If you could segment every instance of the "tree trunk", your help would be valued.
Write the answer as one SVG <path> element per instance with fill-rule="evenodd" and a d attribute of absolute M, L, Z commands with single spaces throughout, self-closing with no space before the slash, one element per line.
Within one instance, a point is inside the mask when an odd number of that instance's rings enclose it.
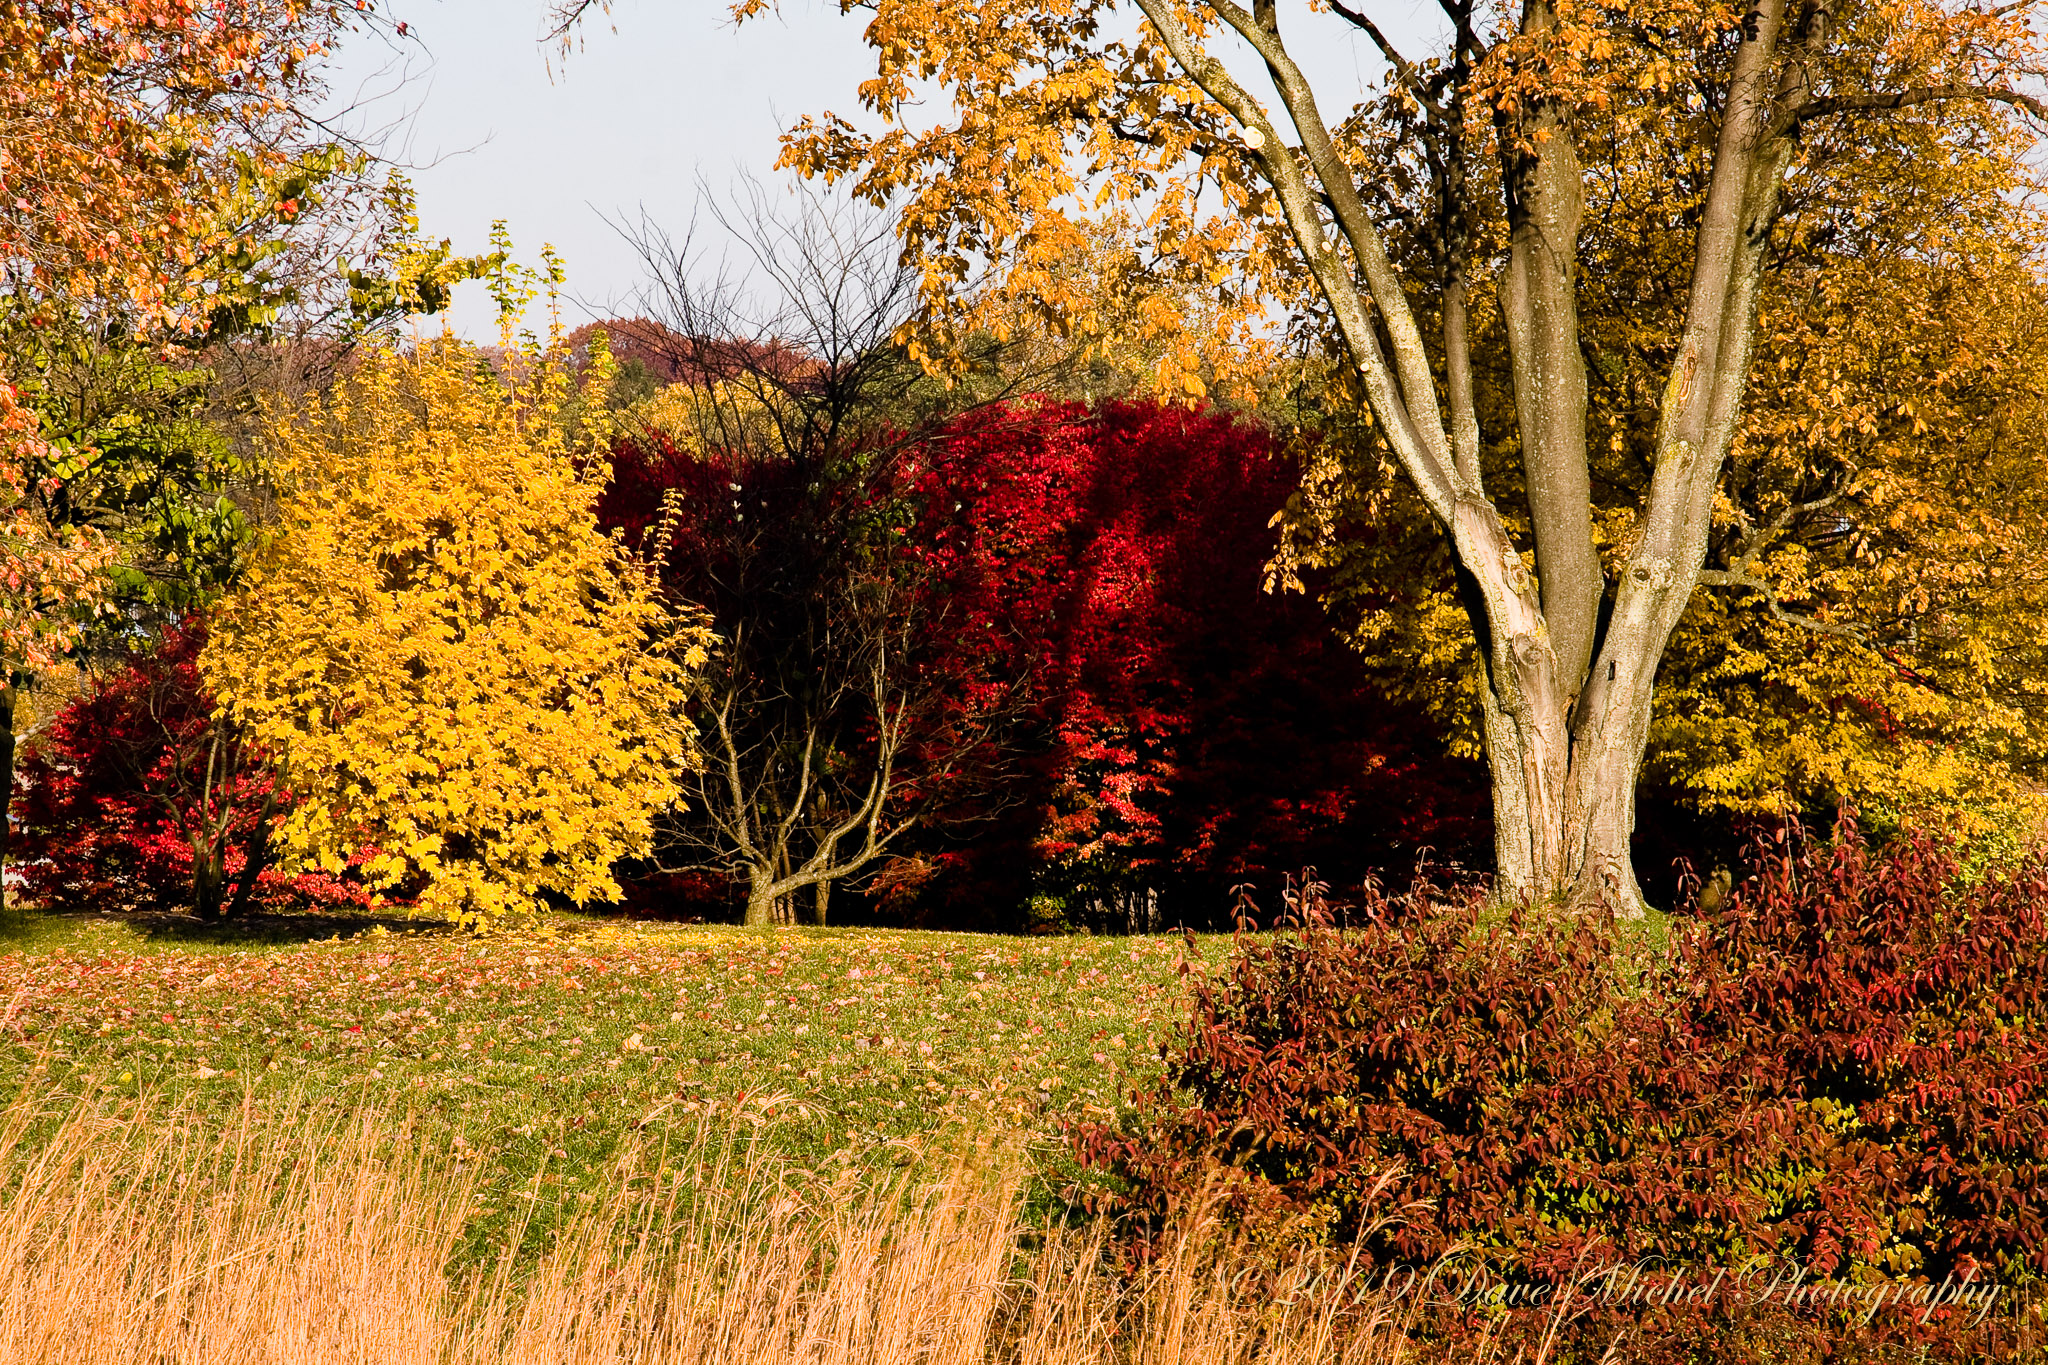
<path fill-rule="evenodd" d="M 14 721 L 18 696 L 18 677 L 9 674 L 0 688 L 0 913 L 7 909 L 5 873 L 10 864 L 11 846 L 12 803 L 14 791 L 15 759 Z"/>
<path fill-rule="evenodd" d="M 814 884 L 814 897 L 811 924 L 823 928 L 828 922 L 828 909 L 832 891 L 832 880 L 823 878 Z"/>
<path fill-rule="evenodd" d="M 1250 158 L 1272 188 L 1364 389 L 1366 402 L 1396 460 L 1451 541 L 1458 580 L 1483 660 L 1482 723 L 1493 783 L 1500 896 L 1607 903 L 1631 918 L 1642 910 L 1628 849 L 1657 663 L 1703 566 L 1719 474 L 1737 423 L 1755 335 L 1757 288 L 1816 48 L 1827 32 L 1830 6 L 1799 7 L 1798 57 L 1777 69 L 1788 0 L 1759 0 L 1745 18 L 1721 109 L 1711 180 L 1700 210 L 1684 333 L 1659 407 L 1651 479 L 1603 626 L 1604 572 L 1591 540 L 1585 375 L 1576 316 L 1576 242 L 1584 196 L 1567 110 L 1540 101 L 1523 115 L 1501 115 L 1511 259 L 1501 288 L 1535 550 L 1535 578 L 1484 489 L 1470 374 L 1458 230 L 1445 234 L 1451 253 L 1443 322 L 1448 357 L 1441 391 L 1402 277 L 1301 70 L 1283 45 L 1273 7 L 1206 6 L 1256 52 L 1300 142 L 1291 147 L 1258 99 L 1200 44 L 1169 0 L 1138 2 L 1172 60 L 1239 123 Z M 1559 22 L 1552 0 L 1524 0 L 1522 32 L 1540 38 Z M 1465 193 L 1463 171 L 1442 183 L 1446 196 Z M 1445 203 L 1454 228 L 1464 205 Z M 1460 34 L 1458 57 L 1477 45 Z"/>
<path fill-rule="evenodd" d="M 267 800 L 264 808 L 244 844 L 244 864 L 233 893 L 223 912 L 224 918 L 235 919 L 243 917 L 252 903 L 261 874 L 271 861 L 270 826 L 271 803 Z"/>
<path fill-rule="evenodd" d="M 1585 713 L 1574 727 L 1553 703 L 1535 725 L 1518 724 L 1500 694 L 1505 690 L 1490 677 L 1482 690 L 1488 755 L 1495 796 L 1497 876 L 1496 895 L 1505 900 L 1608 907 L 1621 919 L 1640 919 L 1645 904 L 1632 867 L 1630 844 L 1634 827 L 1636 778 L 1646 743 L 1651 699 L 1648 678 L 1632 688 L 1610 690 L 1607 705 Z"/>
<path fill-rule="evenodd" d="M 217 845 L 202 847 L 195 841 L 192 850 L 192 908 L 195 915 L 203 921 L 214 921 L 220 919 L 226 879 L 225 858 Z"/>
<path fill-rule="evenodd" d="M 777 901 L 774 878 L 766 870 L 757 868 L 751 872 L 749 884 L 749 895 L 742 924 L 748 927 L 770 927 L 774 926 Z"/>

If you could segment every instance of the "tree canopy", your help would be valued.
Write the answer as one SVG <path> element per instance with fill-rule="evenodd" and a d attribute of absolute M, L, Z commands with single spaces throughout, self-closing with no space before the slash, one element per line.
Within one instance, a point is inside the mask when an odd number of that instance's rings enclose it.
<path fill-rule="evenodd" d="M 1905 150 L 1966 107 L 1992 143 L 2031 135 L 2048 113 L 2035 92 L 2046 43 L 2036 4 L 1674 0 L 1650 5 L 1541 0 L 1496 8 L 1444 0 L 1439 48 L 1403 52 L 1369 11 L 1344 5 L 1101 0 L 892 0 L 875 6 L 863 34 L 876 59 L 858 118 L 832 114 L 801 120 L 786 138 L 783 163 L 901 207 L 906 257 L 919 265 L 924 311 L 905 336 L 943 367 L 949 343 L 1000 307 L 1031 307 L 1056 327 L 1085 330 L 1099 301 L 1047 268 L 1082 249 L 1092 214 L 1125 206 L 1142 225 L 1139 257 L 1157 275 L 1204 283 L 1219 304 L 1206 329 L 1255 334 L 1277 308 L 1330 356 L 1329 400 L 1366 418 L 1369 438 L 1436 526 L 1476 651 L 1478 728 L 1493 774 L 1501 890 L 1640 906 L 1628 850 L 1637 778 L 1653 728 L 1652 691 L 1668 645 L 1702 583 L 1774 602 L 1773 622 L 1800 615 L 1733 541 L 1752 512 L 1727 504 L 1731 454 L 1753 421 L 1750 386 L 1765 271 L 1790 246 L 1787 210 L 1851 227 L 1917 168 Z M 1385 57 L 1384 77 L 1356 103 L 1326 102 L 1296 55 L 1331 25 L 1365 36 Z M 1753 532 L 1829 494 L 1792 479 L 1759 491 Z M 1842 150 L 1869 151 L 1857 177 L 1813 173 Z M 1479 367 L 1491 345 L 1503 384 L 1485 393 Z M 1161 365 L 1198 375 L 1191 347 Z M 743 0 L 735 17 L 760 16 L 769 0 Z M 559 6 L 563 30 L 592 5 Z"/>
<path fill-rule="evenodd" d="M 2045 234 L 2032 138 L 1983 104 L 1953 101 L 1878 126 L 1816 125 L 1789 171 L 1793 187 L 1761 276 L 1755 382 L 1717 495 L 1702 578 L 1661 665 L 1646 772 L 1704 809 L 1785 814 L 1853 799 L 1872 819 L 1935 818 L 1978 832 L 2027 821 L 2042 765 L 2037 697 L 2044 605 L 2033 566 L 2041 519 L 2035 498 L 2047 377 L 2038 340 L 2048 319 L 2040 250 Z M 1311 402 L 1291 415 L 1318 434 L 1279 567 L 1324 569 L 1339 616 L 1395 689 L 1427 701 L 1464 751 L 1478 753 L 1476 654 L 1423 508 L 1388 480 L 1384 449 L 1331 404 Z M 1588 228 L 1582 252 L 1602 273 L 1579 300 L 1589 391 L 1595 540 L 1611 562 L 1633 529 L 1650 468 L 1642 458 L 1662 362 L 1679 343 L 1686 209 L 1665 195 L 1673 139 L 1666 120 L 1649 110 L 1586 137 L 1586 174 L 1612 195 L 1615 209 Z M 1497 306 L 1475 308 L 1475 383 L 1482 411 L 1505 411 L 1512 379 Z M 1511 450 L 1489 450 L 1488 468 L 1512 479 Z"/>
<path fill-rule="evenodd" d="M 680 708 L 689 673 L 705 663 L 706 632 L 667 610 L 646 571 L 598 528 L 593 510 L 605 467 L 587 456 L 593 434 L 578 431 L 571 389 L 558 366 L 537 352 L 516 356 L 509 388 L 473 347 L 445 338 L 408 353 L 372 352 L 328 394 L 277 416 L 270 441 L 286 492 L 276 533 L 256 556 L 246 588 L 223 606 L 200 666 L 228 716 L 279 758 L 299 803 L 284 816 L 277 834 L 290 859 L 336 872 L 355 854 L 376 889 L 418 885 L 423 908 L 486 920 L 550 894 L 577 903 L 616 898 L 613 863 L 646 851 L 652 815 L 671 801 L 693 748 Z"/>

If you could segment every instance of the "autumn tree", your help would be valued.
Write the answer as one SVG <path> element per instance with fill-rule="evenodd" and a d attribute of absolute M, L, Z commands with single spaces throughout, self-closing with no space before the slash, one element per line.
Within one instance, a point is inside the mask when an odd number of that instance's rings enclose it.
<path fill-rule="evenodd" d="M 273 820 L 295 798 L 280 785 L 273 759 L 235 726 L 214 716 L 215 700 L 198 679 L 197 657 L 205 639 L 204 625 L 191 621 L 111 665 L 95 668 L 82 693 L 64 705 L 24 752 L 22 793 L 16 807 L 24 889 L 37 904 L 111 913 L 181 909 L 206 921 L 240 916 L 256 905 L 300 904 L 360 908 L 365 898 L 361 886 L 317 872 L 286 877 L 274 872 Z"/>
<path fill-rule="evenodd" d="M 910 754 L 936 698 L 915 665 L 922 618 L 910 560 L 870 537 L 890 486 L 886 475 L 794 459 L 761 440 L 692 449 L 693 431 L 652 431 L 617 447 L 604 518 L 627 529 L 656 558 L 669 593 L 705 608 L 718 635 L 707 666 L 697 674 L 687 710 L 701 734 L 706 762 L 685 779 L 689 800 L 662 823 L 652 866 L 666 873 L 702 873 L 745 888 L 745 924 L 827 923 L 834 888 L 869 871 L 929 811 L 906 792 Z M 704 404 L 733 400 L 706 394 Z"/>
<path fill-rule="evenodd" d="M 177 538 L 207 540 L 234 520 L 212 497 L 161 496 L 178 477 L 211 459 L 184 421 L 205 378 L 165 348 L 258 322 L 274 299 L 274 261 L 285 239 L 319 217 L 313 185 L 360 172 L 362 159 L 339 148 L 309 113 L 323 97 L 319 59 L 345 32 L 382 23 L 371 4 L 343 7 L 300 0 L 168 0 L 143 6 L 97 0 L 20 0 L 0 6 L 0 809 L 10 805 L 17 710 L 26 689 L 67 653 L 119 583 L 107 575 Z M 136 455 L 171 457 L 154 469 L 133 467 Z M 129 542 L 123 533 L 140 528 L 153 545 Z"/>
<path fill-rule="evenodd" d="M 1882 122 L 1824 121 L 1804 130 L 1759 286 L 1756 372 L 1716 495 L 1702 578 L 1661 660 L 1644 772 L 1661 793 L 1707 813 L 1823 814 L 1849 799 L 1876 825 L 1927 819 L 2006 843 L 2038 821 L 2037 792 L 2048 756 L 2039 722 L 2043 626 L 2038 468 L 2048 376 L 2039 339 L 2048 319 L 2034 138 L 1982 101 L 1919 104 Z M 1392 691 L 1430 707 L 1458 750 L 1479 753 L 1478 658 L 1426 508 L 1387 476 L 1384 447 L 1317 387 L 1331 361 L 1308 364 L 1284 415 L 1319 435 L 1287 522 L 1280 567 L 1316 567 L 1338 617 Z M 1651 482 L 1657 400 L 1686 323 L 1686 278 L 1670 266 L 1689 252 L 1693 224 L 1669 200 L 1677 133 L 1668 107 L 1641 101 L 1588 130 L 1580 143 L 1587 174 L 1613 208 L 1583 232 L 1580 340 L 1589 368 L 1589 452 L 1597 540 L 1610 560 L 1629 532 Z M 1481 413 L 1512 410 L 1512 354 L 1499 308 L 1486 301 L 1473 314 L 1474 392 Z M 1396 260 L 1415 266 L 1424 245 L 1412 232 L 1398 240 Z"/>
<path fill-rule="evenodd" d="M 1308 864 L 1339 885 L 1378 873 L 1405 878 L 1428 849 L 1438 864 L 1484 856 L 1484 768 L 1450 760 L 1414 704 L 1390 697 L 1309 597 L 1262 591 L 1277 534 L 1272 523 L 1298 481 L 1298 464 L 1257 417 L 1146 399 L 1064 402 L 1035 398 L 963 414 L 917 445 L 905 484 L 906 536 L 947 609 L 917 655 L 956 692 L 1011 676 L 1022 680 L 1020 704 L 1001 720 L 1001 780 L 936 814 L 877 879 L 885 915 L 971 927 L 1101 924 L 1122 930 L 1225 923 L 1236 884 L 1273 885 Z M 902 766 L 907 784 L 920 780 L 915 755 Z"/>
<path fill-rule="evenodd" d="M 515 348 L 502 381 L 474 348 L 447 337 L 407 353 L 371 352 L 327 394 L 276 416 L 270 448 L 285 490 L 277 532 L 255 557 L 246 588 L 223 606 L 200 666 L 228 718 L 276 755 L 301 803 L 282 818 L 276 835 L 289 863 L 335 871 L 354 854 L 375 889 L 423 881 L 422 907 L 481 922 L 553 896 L 574 903 L 614 899 L 613 863 L 647 850 L 653 814 L 673 800 L 693 747 L 680 711 L 688 679 L 704 662 L 705 632 L 664 608 L 644 568 L 598 528 L 593 509 L 606 473 L 558 355 Z"/>
<path fill-rule="evenodd" d="M 862 34 L 876 54 L 876 75 L 859 90 L 874 131 L 834 114 L 802 121 L 786 137 L 784 163 L 902 204 L 904 248 L 921 265 L 927 335 L 943 338 L 1007 279 L 1030 280 L 1033 263 L 1070 247 L 1090 203 L 1142 203 L 1159 268 L 1207 277 L 1249 317 L 1275 305 L 1325 322 L 1343 361 L 1340 384 L 1424 505 L 1449 550 L 1484 672 L 1476 691 L 1496 810 L 1500 892 L 1640 905 L 1628 846 L 1659 661 L 1699 582 L 1728 451 L 1741 424 L 1757 330 L 1757 293 L 1801 140 L 1838 125 L 1872 128 L 1928 105 L 1985 100 L 2014 118 L 2041 118 L 2045 108 L 2028 90 L 2043 46 L 2034 4 L 1670 0 L 1652 5 L 1539 1 L 1498 9 L 1445 0 L 1440 50 L 1398 49 L 1372 12 L 1335 1 L 1283 14 L 1275 0 L 1132 0 L 1049 5 L 1032 0 L 900 0 L 878 6 Z M 1596 526 L 1580 298 L 1603 264 L 1580 250 L 1603 201 L 1589 196 L 1581 146 L 1589 133 L 1639 107 L 1660 111 L 1669 129 L 1665 203 L 1684 220 L 1685 249 L 1666 266 L 1688 279 L 1677 348 L 1664 358 L 1641 455 L 1652 475 L 1604 555 Z M 1332 32 L 1361 33 L 1386 56 L 1383 86 L 1354 107 L 1327 112 L 1297 53 Z M 1510 411 L 1482 416 L 1473 384 L 1472 298 L 1484 286 L 1501 308 L 1512 379 Z M 906 110 L 938 95 L 958 117 L 910 120 Z M 1413 230 L 1428 249 L 1396 268 L 1395 237 Z M 1051 314 L 1087 313 L 1087 298 L 1043 298 Z M 593 0 L 576 0 L 556 12 L 565 32 Z M 769 9 L 768 0 L 746 0 L 734 10 L 743 21 Z"/>
<path fill-rule="evenodd" d="M 705 609 L 718 639 L 708 665 L 695 676 L 689 711 L 707 752 L 684 807 L 665 823 L 654 864 L 667 871 L 708 873 L 746 886 L 745 923 L 827 922 L 834 887 L 870 872 L 949 796 L 968 756 L 983 748 L 1005 690 L 966 695 L 924 666 L 924 645 L 945 607 L 927 592 L 907 526 L 905 463 L 932 411 L 952 402 L 892 340 L 915 297 L 915 277 L 894 258 L 891 221 L 806 196 L 792 212 L 777 212 L 757 193 L 722 220 L 737 230 L 748 266 L 706 279 L 696 253 L 654 231 L 640 240 L 656 284 L 643 303 L 657 321 L 625 328 L 663 372 L 684 376 L 633 410 L 602 511 L 658 564 L 668 593 Z"/>

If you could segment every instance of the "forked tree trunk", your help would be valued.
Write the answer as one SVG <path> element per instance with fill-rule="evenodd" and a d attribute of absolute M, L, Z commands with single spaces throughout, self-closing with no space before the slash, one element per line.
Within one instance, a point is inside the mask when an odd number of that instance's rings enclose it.
<path fill-rule="evenodd" d="M 1604 649 L 1579 697 L 1563 696 L 1539 646 L 1503 666 L 1498 653 L 1486 658 L 1481 696 L 1496 821 L 1496 891 L 1503 899 L 1607 905 L 1624 918 L 1639 918 L 1644 902 L 1633 870 L 1630 847 L 1635 821 L 1635 789 L 1649 730 L 1656 659 L 1662 648 L 1661 635 L 1655 649 L 1629 662 Z"/>
<path fill-rule="evenodd" d="M 1814 61 L 1828 33 L 1829 6 L 1801 6 L 1790 40 L 1792 58 L 1773 74 L 1786 38 L 1787 0 L 1758 0 L 1741 29 L 1720 114 L 1711 182 L 1700 206 L 1686 323 L 1659 408 L 1649 488 L 1611 590 L 1591 535 L 1586 383 L 1576 311 L 1577 243 L 1585 193 L 1566 106 L 1539 95 L 1496 114 L 1510 249 L 1500 295 L 1510 353 L 1521 460 L 1535 545 L 1535 578 L 1485 489 L 1467 322 L 1463 81 L 1420 90 L 1418 98 L 1440 99 L 1444 243 L 1441 381 L 1404 283 L 1306 78 L 1282 40 L 1276 6 L 1209 3 L 1203 7 L 1256 51 L 1297 142 L 1201 42 L 1170 0 L 1137 1 L 1177 65 L 1241 125 L 1245 149 L 1277 196 L 1304 263 L 1319 285 L 1382 437 L 1449 539 L 1483 663 L 1482 720 L 1493 785 L 1499 895 L 1603 903 L 1633 918 L 1643 906 L 1628 852 L 1657 664 L 1703 568 L 1718 476 L 1736 428 L 1754 340 L 1760 270 Z M 1520 29 L 1535 50 L 1560 23 L 1552 0 L 1523 0 Z M 1465 75 L 1484 44 L 1461 25 L 1448 71 Z"/>
<path fill-rule="evenodd" d="M 811 891 L 810 917 L 803 922 L 821 926 L 826 924 L 832 881 L 829 877 L 806 881 L 802 876 L 777 878 L 772 872 L 758 868 L 750 871 L 748 899 L 743 921 L 746 926 L 761 927 L 796 923 L 799 917 L 794 913 L 797 899 L 808 886 Z"/>

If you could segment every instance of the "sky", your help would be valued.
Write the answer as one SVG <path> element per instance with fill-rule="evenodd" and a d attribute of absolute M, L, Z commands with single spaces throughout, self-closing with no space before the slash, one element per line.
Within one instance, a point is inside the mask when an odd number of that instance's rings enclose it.
<path fill-rule="evenodd" d="M 780 177 L 771 171 L 781 130 L 807 113 L 857 113 L 856 87 L 873 68 L 860 37 L 863 15 L 841 16 L 835 2 L 783 0 L 779 12 L 734 28 L 722 0 L 616 0 L 610 16 L 587 21 L 580 47 L 566 56 L 540 41 L 546 0 L 384 0 L 386 18 L 406 22 L 409 35 L 394 47 L 367 40 L 342 49 L 328 79 L 357 129 L 376 138 L 387 156 L 408 168 L 418 191 L 422 231 L 464 252 L 483 251 L 493 219 L 506 219 L 521 258 L 534 262 L 543 242 L 565 256 L 572 299 L 567 322 L 638 312 L 631 299 L 645 277 L 640 258 L 607 221 L 648 219 L 679 236 L 696 220 L 701 186 L 722 194 L 748 173 L 774 186 Z M 1368 49 L 1322 16 L 1303 55 L 1331 113 L 1377 64 Z M 458 332 L 479 340 L 495 339 L 495 312 L 480 283 L 459 287 L 451 321 Z M 1395 34 L 1417 32 L 1436 7 L 1414 0 L 1376 5 Z"/>

